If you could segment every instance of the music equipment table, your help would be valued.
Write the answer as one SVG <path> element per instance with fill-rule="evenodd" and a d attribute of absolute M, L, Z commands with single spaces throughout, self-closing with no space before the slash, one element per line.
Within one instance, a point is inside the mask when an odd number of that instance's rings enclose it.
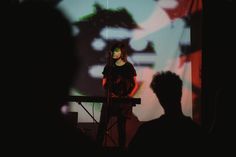
<path fill-rule="evenodd" d="M 107 97 L 97 96 L 70 96 L 67 98 L 67 102 L 76 102 L 81 105 L 81 106 L 90 116 L 96 123 L 98 123 L 97 121 L 89 112 L 82 104 L 82 102 L 91 102 L 104 103 L 108 101 Z M 116 103 L 120 104 L 119 103 L 123 104 L 123 102 L 125 106 L 126 102 L 128 104 L 132 104 L 134 106 L 137 104 L 141 104 L 141 98 L 122 97 L 112 97 L 110 100 L 110 102 L 115 104 Z"/>

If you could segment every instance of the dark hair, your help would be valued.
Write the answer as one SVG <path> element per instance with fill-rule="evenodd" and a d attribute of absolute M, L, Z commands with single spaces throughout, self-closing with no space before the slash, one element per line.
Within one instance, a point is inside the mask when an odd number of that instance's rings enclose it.
<path fill-rule="evenodd" d="M 163 71 L 155 74 L 151 83 L 150 86 L 153 91 L 157 96 L 159 100 L 164 101 L 181 101 L 182 93 L 182 81 L 179 76 L 174 73 L 170 71 L 163 72 Z"/>
<path fill-rule="evenodd" d="M 127 59 L 127 52 L 125 48 L 125 44 L 121 42 L 119 42 L 115 44 L 111 47 L 111 51 L 113 55 L 113 53 L 117 47 L 118 48 L 121 50 L 121 59 L 125 61 L 126 63 Z"/>

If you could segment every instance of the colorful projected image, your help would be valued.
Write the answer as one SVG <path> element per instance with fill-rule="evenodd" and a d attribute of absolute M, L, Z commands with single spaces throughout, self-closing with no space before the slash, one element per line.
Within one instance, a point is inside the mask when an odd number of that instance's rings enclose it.
<path fill-rule="evenodd" d="M 124 0 L 61 0 L 57 5 L 67 16 L 70 20 L 73 28 L 80 64 L 79 70 L 73 87 L 71 91 L 71 95 L 100 96 L 104 96 L 104 90 L 102 86 L 102 72 L 107 61 L 106 57 L 109 50 L 114 43 L 118 41 L 125 43 L 128 54 L 128 61 L 132 63 L 137 73 L 138 89 L 134 96 L 136 98 L 141 98 L 141 104 L 137 105 L 133 108 L 133 112 L 139 121 L 147 121 L 158 117 L 164 112 L 158 100 L 150 88 L 150 83 L 154 74 L 159 71 L 169 70 L 178 74 L 183 81 L 183 89 L 182 106 L 184 114 L 192 117 L 195 121 L 199 122 L 201 102 L 201 37 L 200 21 L 202 5 L 200 0 L 193 1 L 185 0 L 135 0 L 135 2 Z M 70 110 L 78 113 L 78 122 L 93 122 L 93 119 L 76 103 L 70 103 Z M 101 103 L 84 103 L 86 108 L 99 122 L 101 106 Z"/>

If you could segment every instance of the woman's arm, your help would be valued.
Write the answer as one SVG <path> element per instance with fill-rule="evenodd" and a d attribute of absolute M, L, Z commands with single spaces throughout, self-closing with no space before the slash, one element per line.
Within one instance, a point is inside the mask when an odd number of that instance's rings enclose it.
<path fill-rule="evenodd" d="M 138 89 L 138 85 L 137 81 L 136 76 L 133 77 L 135 85 L 133 89 L 129 95 L 131 97 L 135 94 Z"/>
<path fill-rule="evenodd" d="M 104 78 L 102 80 L 102 85 L 104 89 L 107 81 L 107 80 L 108 79 Z"/>

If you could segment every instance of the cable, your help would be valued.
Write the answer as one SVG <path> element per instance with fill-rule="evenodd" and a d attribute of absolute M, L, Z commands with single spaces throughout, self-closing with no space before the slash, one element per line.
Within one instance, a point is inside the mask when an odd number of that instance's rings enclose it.
<path fill-rule="evenodd" d="M 92 105 L 92 114 L 94 118 L 94 102 Z M 93 123 L 95 123 L 94 119 L 93 118 Z"/>

